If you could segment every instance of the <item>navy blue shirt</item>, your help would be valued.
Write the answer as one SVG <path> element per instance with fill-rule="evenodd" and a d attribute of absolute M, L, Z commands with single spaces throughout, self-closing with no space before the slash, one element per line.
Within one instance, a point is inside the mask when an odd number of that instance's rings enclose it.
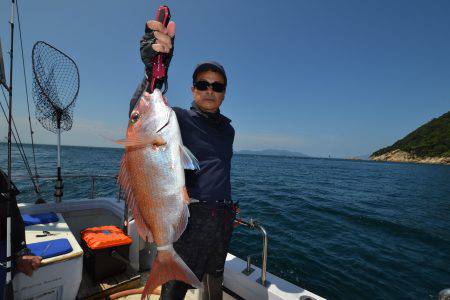
<path fill-rule="evenodd" d="M 186 180 L 186 187 L 190 197 L 214 206 L 219 202 L 227 201 L 231 201 L 231 185 L 230 181 L 231 167 L 231 161 L 233 153 L 233 145 L 235 132 L 230 123 L 229 119 L 218 112 L 215 114 L 207 114 L 202 112 L 193 104 L 190 110 L 174 107 L 173 108 L 176 114 L 180 128 L 183 144 L 192 152 L 199 162 L 200 170 L 185 170 Z M 130 102 L 130 114 L 145 87 L 144 81 L 137 89 Z"/>
<path fill-rule="evenodd" d="M 202 201 L 212 204 L 218 201 L 231 201 L 231 186 L 230 181 L 231 165 L 231 161 L 233 153 L 233 144 L 235 132 L 228 118 L 218 113 L 214 119 L 203 113 L 194 105 L 188 110 L 175 107 L 173 108 L 177 116 L 184 145 L 192 152 L 199 162 L 200 170 L 186 170 L 186 187 L 190 197 Z"/>

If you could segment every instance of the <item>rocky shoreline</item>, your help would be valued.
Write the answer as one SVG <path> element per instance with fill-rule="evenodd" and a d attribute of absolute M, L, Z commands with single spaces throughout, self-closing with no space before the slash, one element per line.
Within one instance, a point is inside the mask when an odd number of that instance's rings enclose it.
<path fill-rule="evenodd" d="M 379 161 L 402 162 L 424 163 L 431 164 L 443 164 L 450 165 L 450 157 L 418 157 L 410 153 L 397 149 L 390 152 L 381 155 L 375 156 L 370 157 L 371 160 Z"/>

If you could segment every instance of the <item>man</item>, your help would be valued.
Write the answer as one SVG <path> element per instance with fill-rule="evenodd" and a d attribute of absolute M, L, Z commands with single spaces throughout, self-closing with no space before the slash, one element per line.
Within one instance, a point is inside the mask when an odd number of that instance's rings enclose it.
<path fill-rule="evenodd" d="M 13 270 L 13 275 L 17 272 L 21 272 L 31 277 L 33 273 L 40 265 L 42 258 L 37 256 L 31 255 L 25 243 L 25 230 L 24 223 L 17 205 L 16 197 L 19 192 L 13 183 L 12 188 L 12 198 L 10 202 L 11 220 L 11 230 L 13 234 L 11 240 L 11 245 L 13 256 L 12 264 Z M 6 201 L 8 200 L 7 181 L 8 179 L 6 174 L 0 169 L 0 251 L 0 259 L 3 263 L 6 257 L 6 237 Z M 0 299 L 12 299 L 12 286 L 10 283 L 6 289 L 5 288 L 6 270 L 0 266 Z"/>
<path fill-rule="evenodd" d="M 184 145 L 192 152 L 199 162 L 200 170 L 186 170 L 186 187 L 191 200 L 189 207 L 190 215 L 187 228 L 178 241 L 174 243 L 174 248 L 184 261 L 204 284 L 203 299 L 222 299 L 222 285 L 225 260 L 232 233 L 235 216 L 235 210 L 231 198 L 230 170 L 233 151 L 234 129 L 230 124 L 230 120 L 221 114 L 219 109 L 226 95 L 227 78 L 224 68 L 217 62 L 206 62 L 198 65 L 193 74 L 193 84 L 191 88 L 193 100 L 190 110 L 173 107 L 177 116 Z M 175 32 L 175 24 L 171 21 L 166 28 L 158 21 L 148 21 L 146 28 L 146 33 L 141 41 L 141 56 L 147 70 L 147 78 L 151 78 L 151 61 L 154 56 L 160 53 L 166 53 L 171 56 L 173 52 L 173 43 Z M 163 285 L 160 299 L 183 299 L 190 286 L 180 281 L 171 281 Z M 148 88 L 148 83 L 145 78 L 132 98 L 130 105 L 130 113 L 144 90 Z"/>

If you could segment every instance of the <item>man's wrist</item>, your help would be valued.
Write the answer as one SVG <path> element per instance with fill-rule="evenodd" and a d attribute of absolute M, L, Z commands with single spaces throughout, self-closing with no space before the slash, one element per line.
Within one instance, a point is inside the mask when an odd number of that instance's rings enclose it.
<path fill-rule="evenodd" d="M 23 248 L 14 254 L 15 258 L 20 257 L 27 255 L 31 255 L 32 254 L 30 249 L 26 247 Z"/>

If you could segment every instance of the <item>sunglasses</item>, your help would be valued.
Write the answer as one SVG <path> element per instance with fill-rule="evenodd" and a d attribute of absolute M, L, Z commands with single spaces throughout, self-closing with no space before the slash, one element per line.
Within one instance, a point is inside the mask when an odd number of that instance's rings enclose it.
<path fill-rule="evenodd" d="M 220 93 L 224 92 L 226 88 L 225 84 L 218 82 L 209 83 L 209 82 L 201 80 L 194 83 L 194 87 L 199 90 L 201 91 L 205 91 L 206 90 L 211 86 L 213 91 L 216 92 Z"/>

